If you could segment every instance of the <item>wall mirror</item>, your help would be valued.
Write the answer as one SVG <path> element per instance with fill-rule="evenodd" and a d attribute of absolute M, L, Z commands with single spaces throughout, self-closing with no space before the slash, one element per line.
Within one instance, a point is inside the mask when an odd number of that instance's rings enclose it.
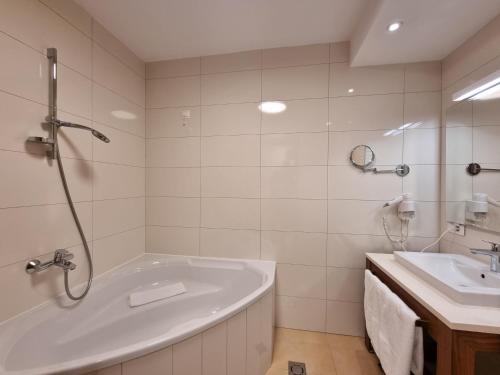
<path fill-rule="evenodd" d="M 446 218 L 448 222 L 469 225 L 496 232 L 500 232 L 500 209 L 498 202 L 500 198 L 500 86 L 497 94 L 481 98 L 475 97 L 455 102 L 446 110 L 445 127 L 445 184 Z"/>
<path fill-rule="evenodd" d="M 409 165 L 403 164 L 397 165 L 394 169 L 384 170 L 380 170 L 373 166 L 375 159 L 375 154 L 373 150 L 370 146 L 366 145 L 356 145 L 352 150 L 350 154 L 350 160 L 354 167 L 361 169 L 364 172 L 372 172 L 376 174 L 385 173 L 394 173 L 402 177 L 407 175 L 410 171 Z"/>

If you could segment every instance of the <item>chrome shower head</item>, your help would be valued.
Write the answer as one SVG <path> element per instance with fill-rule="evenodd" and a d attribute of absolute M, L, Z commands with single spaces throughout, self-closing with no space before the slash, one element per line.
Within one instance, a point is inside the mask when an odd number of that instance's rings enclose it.
<path fill-rule="evenodd" d="M 93 128 L 78 124 L 67 122 L 56 120 L 51 122 L 54 124 L 58 127 L 65 127 L 76 128 L 89 131 L 97 138 L 102 141 L 106 143 L 110 143 L 110 139 L 107 137 L 102 133 Z"/>
<path fill-rule="evenodd" d="M 100 132 L 94 129 L 92 129 L 91 132 L 95 137 L 102 141 L 106 143 L 109 143 L 110 141 L 110 139 Z"/>

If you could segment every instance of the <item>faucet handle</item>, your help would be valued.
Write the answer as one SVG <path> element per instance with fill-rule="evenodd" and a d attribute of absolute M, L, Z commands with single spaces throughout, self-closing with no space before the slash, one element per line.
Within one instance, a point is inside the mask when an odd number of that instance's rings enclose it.
<path fill-rule="evenodd" d="M 55 252 L 54 257 L 54 261 L 56 262 L 60 262 L 64 260 L 70 260 L 74 258 L 74 256 L 72 253 L 65 249 L 57 249 Z"/>
<path fill-rule="evenodd" d="M 500 244 L 499 244 L 495 242 L 486 240 L 482 240 L 483 242 L 488 243 L 491 247 L 491 251 L 496 252 L 500 251 Z"/>

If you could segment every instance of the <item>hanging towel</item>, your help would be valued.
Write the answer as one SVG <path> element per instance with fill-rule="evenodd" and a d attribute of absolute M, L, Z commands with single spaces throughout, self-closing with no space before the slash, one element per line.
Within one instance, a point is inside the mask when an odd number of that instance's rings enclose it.
<path fill-rule="evenodd" d="M 414 324 L 419 318 L 405 303 L 374 275 L 367 269 L 365 275 L 365 287 L 364 306 L 367 332 L 371 340 L 372 345 L 381 363 L 386 375 L 409 375 L 410 371 L 415 375 L 423 375 L 423 346 L 422 329 Z"/>

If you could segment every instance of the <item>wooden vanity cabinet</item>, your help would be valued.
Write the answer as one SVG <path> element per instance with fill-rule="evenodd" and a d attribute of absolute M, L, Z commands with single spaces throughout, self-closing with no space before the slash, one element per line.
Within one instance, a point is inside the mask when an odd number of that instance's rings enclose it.
<path fill-rule="evenodd" d="M 454 330 L 450 328 L 431 312 L 408 293 L 374 263 L 367 259 L 365 267 L 376 276 L 419 316 L 423 322 L 422 326 L 424 333 L 424 355 L 425 369 L 424 374 L 448 375 L 500 375 L 500 335 L 476 332 Z M 365 335 L 365 343 L 368 350 L 372 350 L 369 336 Z"/>

